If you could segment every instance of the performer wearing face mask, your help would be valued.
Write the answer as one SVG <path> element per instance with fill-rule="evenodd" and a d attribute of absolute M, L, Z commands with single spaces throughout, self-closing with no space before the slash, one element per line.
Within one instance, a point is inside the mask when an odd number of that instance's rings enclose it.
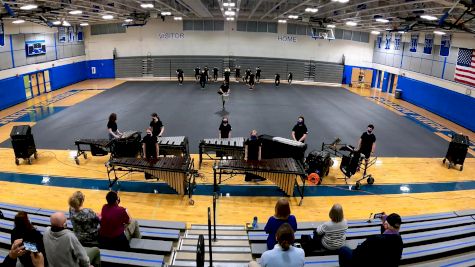
<path fill-rule="evenodd" d="M 369 159 L 370 156 L 375 153 L 376 145 L 376 138 L 373 132 L 374 130 L 374 125 L 371 124 L 367 126 L 367 131 L 362 134 L 360 138 L 358 143 L 358 147 L 357 151 L 365 156 L 366 159 Z"/>
<path fill-rule="evenodd" d="M 219 138 L 231 138 L 231 134 L 232 128 L 230 124 L 228 123 L 228 119 L 227 117 L 223 117 L 222 121 L 219 128 Z"/>
<path fill-rule="evenodd" d="M 308 134 L 308 130 L 305 124 L 303 116 L 299 116 L 298 119 L 297 124 L 293 127 L 292 132 L 292 136 L 293 140 L 301 142 L 305 142 L 305 138 L 306 139 Z"/>
<path fill-rule="evenodd" d="M 291 84 L 293 80 L 293 76 L 292 72 L 289 72 L 288 77 L 288 84 L 290 85 Z"/>
<path fill-rule="evenodd" d="M 255 85 L 255 76 L 251 71 L 249 77 L 249 83 L 248 81 L 249 86 L 249 90 L 253 90 Z"/>
<path fill-rule="evenodd" d="M 157 159 L 159 155 L 159 149 L 158 140 L 156 136 L 153 136 L 151 127 L 147 128 L 146 133 L 147 133 L 142 140 L 142 144 L 143 154 L 144 158 L 151 160 Z"/>
<path fill-rule="evenodd" d="M 241 75 L 240 73 L 241 69 L 240 66 L 237 66 L 235 69 L 235 77 L 237 82 L 239 82 L 240 77 L 241 79 Z"/>
<path fill-rule="evenodd" d="M 231 83 L 230 82 L 230 77 L 231 73 L 229 68 L 226 68 L 223 75 L 224 75 L 224 80 L 226 83 L 227 84 Z"/>
<path fill-rule="evenodd" d="M 225 109 L 225 105 L 226 101 L 230 101 L 229 100 L 230 91 L 229 84 L 224 81 L 223 80 L 223 84 L 220 87 L 219 91 L 217 92 L 221 95 L 222 101 L 222 106 L 223 110 Z"/>
<path fill-rule="evenodd" d="M 262 145 L 260 140 L 258 138 L 257 131 L 253 129 L 250 133 L 250 137 L 246 140 L 244 144 L 245 146 L 245 157 L 244 159 L 248 161 L 257 161 L 261 160 L 261 149 Z M 265 179 L 257 175 L 250 173 L 246 173 L 245 176 L 245 181 L 249 182 L 252 181 L 260 181 L 265 180 Z"/>
<path fill-rule="evenodd" d="M 275 74 L 275 86 L 279 86 L 280 84 L 280 74 L 276 73 L 278 74 Z"/>
<path fill-rule="evenodd" d="M 213 78 L 216 83 L 218 79 L 218 75 L 219 69 L 217 67 L 214 67 L 213 70 Z"/>
<path fill-rule="evenodd" d="M 150 123 L 150 128 L 151 126 L 153 136 L 157 137 L 161 137 L 164 131 L 164 126 L 157 113 L 153 113 L 152 115 L 151 113 L 152 119 L 152 120 Z"/>
<path fill-rule="evenodd" d="M 256 73 L 255 78 L 256 76 L 256 82 L 258 82 L 259 84 L 261 75 L 261 71 L 260 67 L 257 67 L 256 69 Z"/>
<path fill-rule="evenodd" d="M 194 70 L 195 74 L 195 80 L 198 81 L 200 77 L 200 67 L 196 67 Z"/>
<path fill-rule="evenodd" d="M 183 70 L 179 68 L 179 69 L 176 70 L 176 72 L 179 84 L 182 85 L 183 83 L 184 77 L 183 73 L 184 74 Z"/>

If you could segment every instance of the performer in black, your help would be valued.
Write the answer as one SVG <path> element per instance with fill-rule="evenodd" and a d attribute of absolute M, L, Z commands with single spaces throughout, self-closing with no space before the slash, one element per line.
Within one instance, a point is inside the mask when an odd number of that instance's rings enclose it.
<path fill-rule="evenodd" d="M 200 84 L 202 88 L 203 89 L 204 89 L 207 82 L 207 76 L 204 70 L 202 70 L 200 76 Z"/>
<path fill-rule="evenodd" d="M 184 73 L 183 70 L 179 68 L 179 69 L 176 70 L 176 72 L 179 84 L 182 85 L 183 83 L 184 78 L 183 73 Z"/>
<path fill-rule="evenodd" d="M 239 82 L 240 77 L 241 79 L 240 69 L 241 71 L 240 66 L 237 66 L 235 69 L 235 77 L 237 82 Z"/>
<path fill-rule="evenodd" d="M 154 160 L 158 158 L 159 154 L 159 146 L 157 137 L 152 134 L 152 129 L 150 126 L 146 131 L 147 134 L 144 136 L 141 143 L 142 143 L 143 154 L 144 158 L 148 159 L 149 160 Z"/>
<path fill-rule="evenodd" d="M 152 132 L 153 136 L 157 137 L 161 137 L 164 131 L 164 126 L 157 113 L 153 113 L 151 114 L 152 120 L 150 123 L 150 127 L 152 128 Z"/>
<path fill-rule="evenodd" d="M 247 161 L 257 161 L 261 160 L 261 152 L 262 144 L 260 140 L 258 138 L 257 131 L 252 129 L 249 139 L 246 140 L 244 144 L 245 146 L 245 158 L 243 158 Z M 249 182 L 250 181 L 259 181 L 266 180 L 261 177 L 251 173 L 246 173 L 245 176 L 245 181 Z"/>
<path fill-rule="evenodd" d="M 358 147 L 357 151 L 365 156 L 366 159 L 369 159 L 372 154 L 374 154 L 376 147 L 376 138 L 373 132 L 374 130 L 374 125 L 371 124 L 367 126 L 367 131 L 362 134 L 358 143 Z"/>
<path fill-rule="evenodd" d="M 223 80 L 223 84 L 220 87 L 220 88 L 218 92 L 221 96 L 222 100 L 222 104 L 223 110 L 225 109 L 225 105 L 226 101 L 230 101 L 229 100 L 230 91 L 229 84 L 224 81 Z"/>
<path fill-rule="evenodd" d="M 209 70 L 207 66 L 205 66 L 204 70 L 206 78 L 206 82 L 210 81 L 209 80 Z"/>
<path fill-rule="evenodd" d="M 194 69 L 195 73 L 195 80 L 198 81 L 200 77 L 200 67 L 198 66 Z"/>
<path fill-rule="evenodd" d="M 232 128 L 230 124 L 228 123 L 228 119 L 227 117 L 223 117 L 222 121 L 219 128 L 219 138 L 231 138 L 231 134 Z"/>
<path fill-rule="evenodd" d="M 109 119 L 107 125 L 109 137 L 109 141 L 110 140 L 117 138 L 121 138 L 119 137 L 123 134 L 118 130 L 117 121 L 117 114 L 115 113 L 111 113 L 109 117 Z"/>
<path fill-rule="evenodd" d="M 288 84 L 290 85 L 291 84 L 293 80 L 293 76 L 292 72 L 289 72 L 288 75 Z"/>
<path fill-rule="evenodd" d="M 304 144 L 306 137 L 307 139 L 308 131 L 308 130 L 305 124 L 303 116 L 299 116 L 298 119 L 297 124 L 293 127 L 292 132 L 292 139 L 296 141 L 303 142 Z"/>
<path fill-rule="evenodd" d="M 255 85 L 255 77 L 254 73 L 250 72 L 249 79 L 249 90 L 253 90 Z"/>
<path fill-rule="evenodd" d="M 226 68 L 224 72 L 224 80 L 228 85 L 230 82 L 230 77 L 231 73 L 229 68 Z"/>
<path fill-rule="evenodd" d="M 213 78 L 216 83 L 218 79 L 218 75 L 219 69 L 217 67 L 214 67 L 213 70 Z"/>
<path fill-rule="evenodd" d="M 259 84 L 261 75 L 261 70 L 259 66 L 256 68 L 256 73 L 255 78 L 256 76 L 256 82 L 258 82 Z"/>
<path fill-rule="evenodd" d="M 251 71 L 248 67 L 248 69 L 246 69 L 245 75 L 245 79 L 244 80 L 247 85 L 249 77 L 251 72 Z"/>
<path fill-rule="evenodd" d="M 275 86 L 279 86 L 280 84 L 280 74 L 276 73 L 275 76 Z"/>

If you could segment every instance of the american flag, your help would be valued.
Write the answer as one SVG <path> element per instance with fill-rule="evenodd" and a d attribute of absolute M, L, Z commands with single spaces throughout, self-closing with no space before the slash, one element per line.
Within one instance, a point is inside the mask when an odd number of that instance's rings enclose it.
<path fill-rule="evenodd" d="M 470 85 L 475 87 L 475 49 L 470 49 L 460 48 L 459 50 L 456 68 L 455 71 L 455 78 L 454 76 L 455 81 Z"/>

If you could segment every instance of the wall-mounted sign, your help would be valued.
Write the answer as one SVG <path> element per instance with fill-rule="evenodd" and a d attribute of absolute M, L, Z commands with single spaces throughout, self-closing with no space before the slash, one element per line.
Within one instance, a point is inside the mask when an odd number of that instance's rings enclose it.
<path fill-rule="evenodd" d="M 29 41 L 25 42 L 26 57 L 27 56 L 34 56 L 39 55 L 46 54 L 46 48 L 45 41 L 43 40 L 36 40 L 34 41 Z"/>
<path fill-rule="evenodd" d="M 426 54 L 432 54 L 432 52 L 434 36 L 433 34 L 427 34 L 426 32 L 425 37 L 425 43 L 423 53 Z"/>
<path fill-rule="evenodd" d="M 280 35 L 278 36 L 277 37 L 278 41 L 285 42 L 296 43 L 297 41 L 297 37 L 295 36 L 284 35 Z"/>
<path fill-rule="evenodd" d="M 3 21 L 0 21 L 0 46 L 4 46 L 5 45 L 5 41 L 4 26 Z"/>
<path fill-rule="evenodd" d="M 411 34 L 411 41 L 410 52 L 417 52 L 417 47 L 418 43 L 419 35 L 418 33 L 414 34 Z"/>
<path fill-rule="evenodd" d="M 441 37 L 441 43 L 440 52 L 440 56 L 446 57 L 449 56 L 451 43 L 451 36 L 450 34 L 446 34 Z"/>
<path fill-rule="evenodd" d="M 185 37 L 184 33 L 174 32 L 168 32 L 164 33 L 159 33 L 159 38 L 162 39 L 166 40 L 167 39 L 184 39 Z"/>
<path fill-rule="evenodd" d="M 67 34 L 66 30 L 68 30 L 64 27 L 59 27 L 58 30 L 58 38 L 60 43 L 62 43 L 66 42 L 67 38 Z"/>

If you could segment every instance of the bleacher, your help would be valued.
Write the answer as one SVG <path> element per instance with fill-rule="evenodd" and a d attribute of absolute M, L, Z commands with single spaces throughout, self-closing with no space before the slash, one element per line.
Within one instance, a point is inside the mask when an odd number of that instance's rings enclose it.
<path fill-rule="evenodd" d="M 451 212 L 402 217 L 401 236 L 404 243 L 401 266 L 475 266 L 475 210 L 464 210 Z M 143 239 L 131 239 L 131 251 L 116 251 L 101 249 L 101 259 L 104 266 L 163 266 L 171 263 L 172 266 L 194 266 L 196 257 L 196 245 L 199 234 L 204 234 L 207 243 L 207 225 L 193 225 L 187 231 L 185 222 L 175 222 L 148 220 L 139 220 L 140 228 L 143 235 Z M 217 226 L 217 242 L 213 242 L 213 259 L 215 264 L 221 266 L 246 266 L 248 261 L 254 258 L 259 258 L 266 249 L 266 242 L 267 235 L 263 230 L 264 224 L 260 223 L 256 229 L 246 231 L 245 226 Z M 10 234 L 13 228 L 13 219 L 17 211 L 27 211 L 30 219 L 41 233 L 49 223 L 49 216 L 56 211 L 17 205 L 0 203 L 0 208 L 5 218 L 0 221 L 0 261 L 6 256 L 11 245 Z M 370 222 L 364 220 L 350 220 L 348 226 L 346 246 L 354 248 L 368 236 L 380 233 L 380 223 L 377 219 Z M 328 251 L 319 250 L 306 257 L 306 266 L 338 266 L 338 256 Z M 296 238 L 298 243 L 302 235 L 311 233 L 321 222 L 305 222 L 299 223 Z M 71 227 L 70 221 L 67 227 Z"/>

